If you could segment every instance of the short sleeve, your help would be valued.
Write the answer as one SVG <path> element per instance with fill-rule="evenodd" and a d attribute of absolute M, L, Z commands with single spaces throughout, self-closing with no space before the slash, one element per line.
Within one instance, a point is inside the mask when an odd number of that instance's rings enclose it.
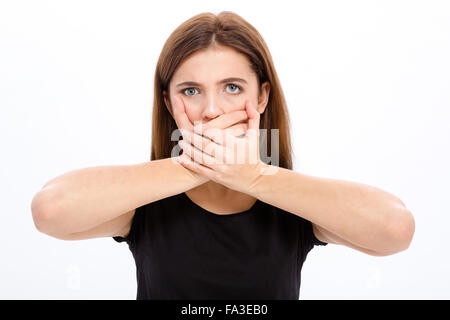
<path fill-rule="evenodd" d="M 315 235 L 313 230 L 313 226 L 311 222 L 307 220 L 306 220 L 308 225 L 308 229 L 310 229 L 311 236 L 313 245 L 319 245 L 324 246 L 328 244 L 328 243 L 322 241 L 318 239 Z"/>
<path fill-rule="evenodd" d="M 300 217 L 299 222 L 299 252 L 302 262 L 305 260 L 307 255 L 312 248 L 317 245 L 324 246 L 328 244 L 328 243 L 320 241 L 315 235 L 313 231 L 313 226 L 310 221 Z"/>
<path fill-rule="evenodd" d="M 136 208 L 135 212 L 133 216 L 130 228 L 129 234 L 125 237 L 120 236 L 116 236 L 112 237 L 114 240 L 120 243 L 125 241 L 130 247 L 132 247 L 136 244 L 140 234 L 145 226 L 145 212 L 148 207 L 148 204 L 147 204 L 140 207 Z"/>

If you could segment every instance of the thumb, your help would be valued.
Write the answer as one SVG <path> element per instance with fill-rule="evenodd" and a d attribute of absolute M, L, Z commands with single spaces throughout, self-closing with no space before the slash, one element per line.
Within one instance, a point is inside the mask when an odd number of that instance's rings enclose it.
<path fill-rule="evenodd" d="M 182 102 L 178 96 L 174 96 L 174 112 L 181 114 L 182 113 L 185 111 L 184 107 L 184 103 Z"/>
<path fill-rule="evenodd" d="M 186 109 L 183 101 L 180 97 L 176 96 L 174 96 L 174 119 L 179 129 L 192 130 L 193 130 L 193 125 L 190 120 L 185 111 Z"/>

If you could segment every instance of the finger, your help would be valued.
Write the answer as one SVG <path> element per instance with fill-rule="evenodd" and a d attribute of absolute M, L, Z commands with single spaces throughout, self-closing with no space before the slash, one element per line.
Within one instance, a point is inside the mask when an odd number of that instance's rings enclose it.
<path fill-rule="evenodd" d="M 246 102 L 246 111 L 248 115 L 249 120 L 248 121 L 248 128 L 246 134 L 246 136 L 252 135 L 257 136 L 259 136 L 259 130 L 260 116 L 259 112 L 255 109 L 249 99 Z"/>
<path fill-rule="evenodd" d="M 183 151 L 183 153 L 186 153 L 191 159 L 197 163 L 210 167 L 213 167 L 216 162 L 214 157 L 210 156 L 210 155 L 203 152 L 185 141 L 181 140 L 178 143 L 180 147 Z"/>
<path fill-rule="evenodd" d="M 229 132 L 235 136 L 236 137 L 240 137 L 245 136 L 245 134 L 248 128 L 248 124 L 246 123 L 240 123 L 238 124 L 237 124 L 225 129 L 224 130 Z"/>
<path fill-rule="evenodd" d="M 180 164 L 184 166 L 185 168 L 189 169 L 198 174 L 208 178 L 213 181 L 217 181 L 217 176 L 215 171 L 209 168 L 197 163 L 193 162 L 189 157 L 185 156 L 185 157 L 180 158 Z"/>
<path fill-rule="evenodd" d="M 215 128 L 210 128 L 212 129 L 208 129 L 204 132 L 204 136 L 205 136 L 215 142 L 220 146 L 215 148 L 215 153 L 216 151 L 215 158 L 218 160 L 223 161 L 223 155 L 230 151 L 233 152 L 235 148 L 241 139 L 235 136 L 229 131 Z"/>
<path fill-rule="evenodd" d="M 176 122 L 179 129 L 188 130 L 193 130 L 193 125 L 189 119 L 185 111 L 186 109 L 183 101 L 180 97 L 176 96 L 174 96 L 174 114 L 175 122 Z"/>
<path fill-rule="evenodd" d="M 220 145 L 224 145 L 225 141 L 225 130 L 224 130 L 217 128 L 206 128 L 208 129 L 199 128 L 196 133 L 211 140 Z"/>
<path fill-rule="evenodd" d="M 246 121 L 248 117 L 246 111 L 244 110 L 238 110 L 228 113 L 224 114 L 204 124 L 204 129 L 211 128 L 215 128 L 224 129 L 229 127 L 235 124 Z"/>
<path fill-rule="evenodd" d="M 183 137 L 183 141 L 184 140 L 195 147 L 201 151 L 210 155 L 215 158 L 216 153 L 216 149 L 222 147 L 213 141 L 208 138 L 206 138 L 196 133 L 188 132 L 187 131 Z"/>

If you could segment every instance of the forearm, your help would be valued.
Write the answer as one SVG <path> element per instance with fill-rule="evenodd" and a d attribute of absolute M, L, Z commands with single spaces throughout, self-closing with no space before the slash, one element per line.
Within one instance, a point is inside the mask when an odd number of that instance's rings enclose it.
<path fill-rule="evenodd" d="M 312 222 L 343 239 L 361 247 L 380 252 L 387 252 L 394 248 L 401 247 L 410 240 L 413 218 L 400 199 L 389 193 L 374 187 L 358 183 L 339 180 L 314 177 L 279 167 L 277 173 L 270 175 L 262 175 L 251 192 L 253 196 L 263 201 L 304 218 Z"/>
<path fill-rule="evenodd" d="M 183 192 L 204 183 L 206 180 L 185 168 L 170 158 L 131 165 L 101 166 L 81 169 L 68 172 L 49 181 L 33 198 L 31 206 L 34 220 L 49 232 L 61 234 L 79 232 L 89 229 L 115 218 L 142 205 Z"/>

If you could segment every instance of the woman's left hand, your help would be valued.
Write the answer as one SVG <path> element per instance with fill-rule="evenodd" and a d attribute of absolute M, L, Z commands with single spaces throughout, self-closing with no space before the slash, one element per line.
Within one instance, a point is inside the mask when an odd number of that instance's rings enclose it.
<path fill-rule="evenodd" d="M 248 117 L 248 127 L 245 135 L 241 137 L 237 137 L 225 129 L 209 128 L 207 124 L 202 127 L 201 125 L 194 126 L 194 132 L 191 131 L 183 132 L 183 140 L 177 142 L 187 156 L 179 157 L 180 163 L 185 167 L 193 171 L 227 187 L 240 192 L 249 193 L 257 183 L 265 168 L 266 164 L 260 160 L 259 153 L 259 132 L 260 114 L 247 99 L 245 106 Z"/>

